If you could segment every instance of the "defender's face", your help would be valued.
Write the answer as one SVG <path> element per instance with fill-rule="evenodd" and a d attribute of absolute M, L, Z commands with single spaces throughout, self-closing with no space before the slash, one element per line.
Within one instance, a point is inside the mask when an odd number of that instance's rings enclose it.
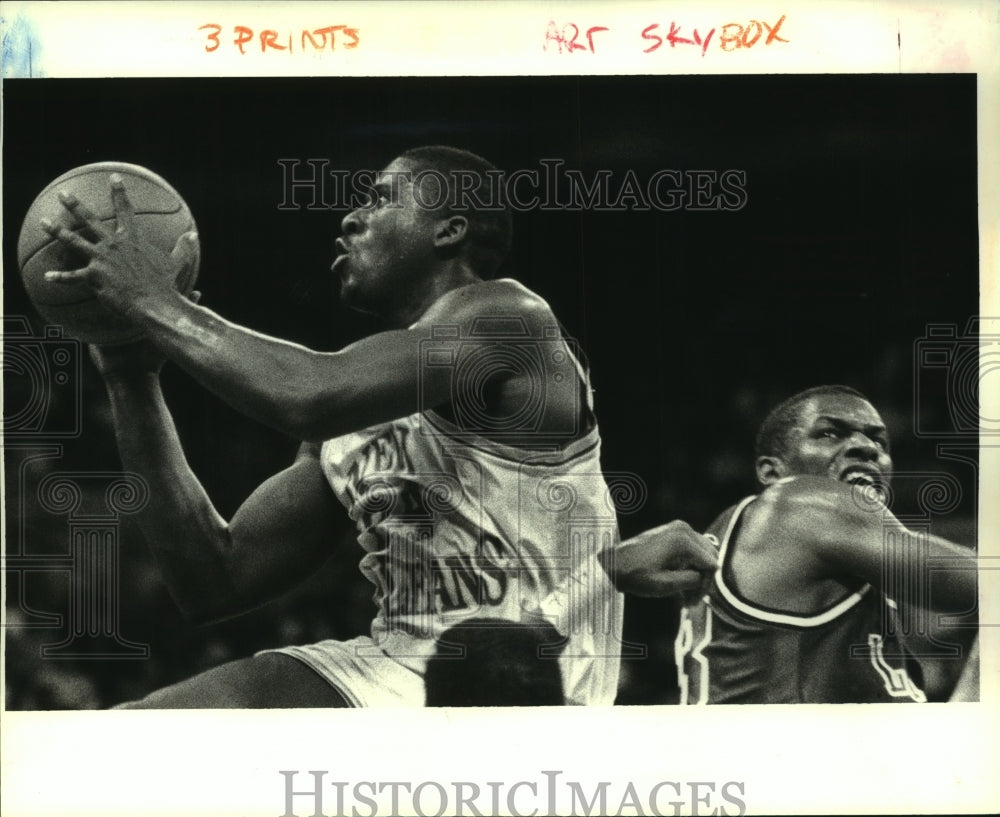
<path fill-rule="evenodd" d="M 791 431 L 787 453 L 779 459 L 781 476 L 800 475 L 828 476 L 844 482 L 874 485 L 888 485 L 891 477 L 892 465 L 886 428 L 880 416 L 871 404 L 860 398 L 845 394 L 829 394 L 814 397 L 802 406 L 799 421 Z"/>
<path fill-rule="evenodd" d="M 414 196 L 412 181 L 417 172 L 410 163 L 397 158 L 378 174 L 371 204 L 348 213 L 341 223 L 342 237 L 337 239 L 338 254 L 331 268 L 339 277 L 341 285 L 341 300 L 350 307 L 366 312 L 381 313 L 386 304 L 400 299 L 417 279 L 420 272 L 427 270 L 434 257 L 433 246 L 433 218 Z"/>

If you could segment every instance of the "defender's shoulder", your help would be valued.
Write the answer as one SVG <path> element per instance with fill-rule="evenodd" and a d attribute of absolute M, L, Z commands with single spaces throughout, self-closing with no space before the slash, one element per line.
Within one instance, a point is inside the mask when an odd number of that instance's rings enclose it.
<path fill-rule="evenodd" d="M 817 512 L 828 511 L 840 514 L 869 513 L 885 509 L 884 500 L 873 486 L 847 484 L 829 477 L 821 476 L 797 475 L 780 480 L 768 486 L 757 498 L 761 507 L 779 506 L 786 511 L 798 508 L 811 509 Z"/>
<path fill-rule="evenodd" d="M 776 537 L 792 536 L 803 542 L 822 540 L 836 531 L 839 538 L 843 533 L 881 525 L 887 513 L 887 509 L 880 495 L 871 487 L 850 485 L 828 477 L 797 476 L 781 480 L 769 486 L 748 506 L 744 515 L 743 533 L 751 539 L 772 540 Z"/>

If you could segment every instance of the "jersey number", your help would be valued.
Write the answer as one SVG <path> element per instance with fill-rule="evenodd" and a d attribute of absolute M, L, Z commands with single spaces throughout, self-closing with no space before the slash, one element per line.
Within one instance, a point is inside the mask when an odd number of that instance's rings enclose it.
<path fill-rule="evenodd" d="M 907 697 L 917 702 L 922 703 L 926 702 L 926 696 L 910 678 L 904 668 L 896 668 L 889 665 L 885 659 L 883 649 L 883 639 L 879 634 L 869 633 L 868 642 L 870 650 L 870 659 L 873 666 L 882 678 L 886 689 L 890 696 L 898 698 Z"/>
<path fill-rule="evenodd" d="M 704 624 L 702 636 L 696 645 L 694 625 L 687 607 L 682 608 L 680 624 L 674 647 L 675 660 L 678 676 L 678 683 L 680 690 L 680 705 L 707 704 L 709 692 L 709 669 L 708 660 L 703 653 L 704 648 L 712 641 L 712 608 L 706 603 L 704 607 Z M 697 666 L 697 698 L 690 700 L 691 679 L 686 670 L 686 657 L 690 654 L 691 659 Z"/>

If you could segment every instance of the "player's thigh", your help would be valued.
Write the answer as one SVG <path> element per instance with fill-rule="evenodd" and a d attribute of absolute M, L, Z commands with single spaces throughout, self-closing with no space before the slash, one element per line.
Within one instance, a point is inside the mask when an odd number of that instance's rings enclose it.
<path fill-rule="evenodd" d="M 266 653 L 259 656 L 229 662 L 171 686 L 161 689 L 138 701 L 120 705 L 119 709 L 242 708 L 296 708 L 319 707 L 324 708 L 345 707 L 349 705 L 340 693 L 313 670 L 297 659 L 278 653 Z"/>

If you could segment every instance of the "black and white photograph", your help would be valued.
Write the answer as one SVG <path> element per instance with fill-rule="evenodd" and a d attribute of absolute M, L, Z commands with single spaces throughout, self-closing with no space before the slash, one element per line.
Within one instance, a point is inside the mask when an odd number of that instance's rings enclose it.
<path fill-rule="evenodd" d="M 983 88 L 975 70 L 896 72 L 553 73 L 548 75 L 38 76 L 6 20 L 3 87 L 4 719 L 88 717 L 97 725 L 196 724 L 318 723 L 347 735 L 322 756 L 254 770 L 271 795 L 252 814 L 752 814 L 775 810 L 727 760 L 710 780 L 662 770 L 589 779 L 557 754 L 530 777 L 417 765 L 408 783 L 372 767 L 364 781 L 337 771 L 338 757 L 363 764 L 367 734 L 426 709 L 450 730 L 482 716 L 530 725 L 538 717 L 569 748 L 594 714 L 666 733 L 740 724 L 748 755 L 796 718 L 864 724 L 944 722 L 985 703 L 996 663 L 978 641 L 992 620 L 979 602 L 995 552 L 984 535 L 990 441 L 1000 430 L 985 408 L 1000 324 L 985 299 L 982 203 Z M 367 30 L 349 25 L 272 30 L 205 22 L 192 35 L 203 51 L 361 50 Z M 739 30 L 658 23 L 634 32 L 638 50 L 773 47 L 795 40 L 795 17 L 779 13 Z M 553 22 L 536 33 L 540 51 L 595 51 L 614 28 Z M 788 796 L 788 813 L 841 812 L 839 801 Z M 960 734 L 927 735 L 927 750 L 944 754 Z M 644 754 L 625 726 L 623 743 L 600 751 Z M 825 754 L 821 738 L 789 751 Z"/>

